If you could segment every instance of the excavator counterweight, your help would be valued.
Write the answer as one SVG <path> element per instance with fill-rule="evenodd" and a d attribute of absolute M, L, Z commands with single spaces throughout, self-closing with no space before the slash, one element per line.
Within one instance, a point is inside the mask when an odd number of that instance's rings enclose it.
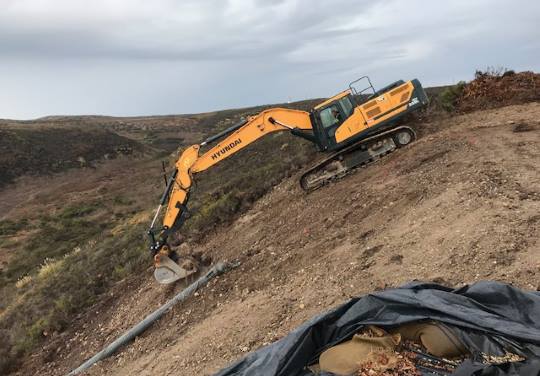
<path fill-rule="evenodd" d="M 377 91 L 366 76 L 352 82 L 348 89 L 315 106 L 310 112 L 281 108 L 267 109 L 236 124 L 198 144 L 190 146 L 182 152 L 168 181 L 167 186 L 148 232 L 151 244 L 150 249 L 154 259 L 156 281 L 163 283 L 170 283 L 196 273 L 200 264 L 193 258 L 179 258 L 166 242 L 171 233 L 178 230 L 187 218 L 187 203 L 195 174 L 210 168 L 268 134 L 285 131 L 315 144 L 321 152 L 331 152 L 331 154 L 304 172 L 300 180 L 301 187 L 309 192 L 348 174 L 358 167 L 366 165 L 414 141 L 416 137 L 414 130 L 397 122 L 400 118 L 427 105 L 428 99 L 418 79 L 405 82 L 398 81 Z M 162 208 L 166 208 L 161 228 L 155 229 Z M 359 91 L 355 87 L 364 81 L 369 85 Z M 201 153 L 201 148 L 209 149 Z M 365 94 L 368 89 L 373 93 Z"/>

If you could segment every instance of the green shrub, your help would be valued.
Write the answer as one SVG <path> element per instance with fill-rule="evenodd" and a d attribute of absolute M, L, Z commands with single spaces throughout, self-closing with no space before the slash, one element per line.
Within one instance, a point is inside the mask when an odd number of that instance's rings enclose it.
<path fill-rule="evenodd" d="M 134 200 L 132 200 L 120 195 L 118 195 L 113 198 L 113 203 L 117 205 L 127 206 L 130 205 L 134 204 Z"/>
<path fill-rule="evenodd" d="M 46 332 L 49 327 L 49 317 L 42 317 L 37 319 L 26 327 L 21 326 L 23 325 L 18 324 L 19 329 L 19 333 L 16 337 L 15 343 L 13 344 L 11 353 L 20 354 L 24 354 L 32 350 L 44 337 L 44 332 Z"/>
<path fill-rule="evenodd" d="M 0 321 L 0 333 L 8 331 L 11 335 L 3 352 L 7 358 L 0 361 L 0 374 L 13 366 L 14 359 L 30 352 L 45 338 L 44 334 L 63 330 L 69 322 L 73 314 L 83 310 L 96 302 L 98 296 L 106 291 L 112 284 L 128 275 L 141 272 L 150 262 L 141 235 L 145 226 L 127 227 L 121 236 L 104 236 L 82 246 L 82 249 L 68 253 L 61 259 L 61 269 L 52 267 L 33 280 L 32 290 L 20 293 L 17 299 L 11 299 L 12 304 L 5 308 Z M 57 265 L 51 260 L 49 265 Z"/>
<path fill-rule="evenodd" d="M 28 226 L 28 224 L 29 224 L 27 219 L 23 219 L 18 221 L 8 220 L 1 220 L 0 223 L 0 236 L 8 236 L 16 234 L 18 231 Z"/>
<path fill-rule="evenodd" d="M 464 81 L 460 81 L 458 84 L 448 87 L 443 90 L 440 95 L 441 105 L 443 109 L 449 112 L 453 112 L 455 110 L 455 106 L 457 101 L 461 95 L 466 84 Z"/>
<path fill-rule="evenodd" d="M 82 218 L 95 212 L 99 208 L 95 205 L 72 206 L 64 209 L 55 216 L 47 215 L 40 217 L 37 227 L 37 231 L 24 244 L 23 249 L 16 253 L 14 255 L 3 275 L 8 281 L 14 282 L 25 275 L 33 272 L 47 259 L 56 259 L 63 256 L 85 241 L 95 236 L 103 231 L 102 226 L 107 225 L 97 220 L 90 221 Z"/>
<path fill-rule="evenodd" d="M 93 204 L 89 204 L 85 205 L 77 206 L 72 206 L 64 208 L 60 214 L 58 218 L 67 219 L 71 219 L 86 216 L 96 211 L 99 205 Z"/>

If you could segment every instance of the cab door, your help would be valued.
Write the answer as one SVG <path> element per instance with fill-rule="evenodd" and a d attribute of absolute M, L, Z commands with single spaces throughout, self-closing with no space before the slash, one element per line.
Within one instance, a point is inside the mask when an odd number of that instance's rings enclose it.
<path fill-rule="evenodd" d="M 320 144 L 326 150 L 332 150 L 336 148 L 337 144 L 335 135 L 337 129 L 354 113 L 354 107 L 349 96 L 347 96 L 330 103 L 323 107 L 317 110 L 316 114 L 315 114 L 318 126 L 318 132 Z"/>

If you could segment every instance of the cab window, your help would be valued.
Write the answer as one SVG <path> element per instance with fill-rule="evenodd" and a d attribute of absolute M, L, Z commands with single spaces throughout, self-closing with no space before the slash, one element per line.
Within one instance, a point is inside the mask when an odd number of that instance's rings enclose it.
<path fill-rule="evenodd" d="M 341 116 L 341 114 L 337 105 L 338 104 L 334 104 L 334 105 L 328 107 L 320 111 L 320 116 L 321 122 L 324 128 L 328 128 L 342 121 Z"/>
<path fill-rule="evenodd" d="M 345 113 L 345 115 L 347 118 L 353 113 L 354 107 L 349 96 L 347 96 L 339 100 L 340 103 Z"/>

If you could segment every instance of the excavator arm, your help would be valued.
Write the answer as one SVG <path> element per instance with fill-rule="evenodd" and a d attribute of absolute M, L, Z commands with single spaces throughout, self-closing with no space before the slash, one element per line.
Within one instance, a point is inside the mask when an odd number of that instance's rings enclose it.
<path fill-rule="evenodd" d="M 214 136 L 209 138 L 200 144 L 192 145 L 184 150 L 175 164 L 175 168 L 168 180 L 168 184 L 157 209 L 148 232 L 151 244 L 150 248 L 156 268 L 155 277 L 160 283 L 169 283 L 185 277 L 193 272 L 193 268 L 184 268 L 177 263 L 167 243 L 168 238 L 172 232 L 178 230 L 184 222 L 187 216 L 187 203 L 195 174 L 209 169 L 213 166 L 236 153 L 266 135 L 271 133 L 288 130 L 298 136 L 314 141 L 309 113 L 302 111 L 280 108 L 266 110 L 239 123 Z M 161 228 L 155 228 L 160 212 L 165 207 L 165 212 Z M 211 147 L 201 155 L 201 149 L 207 146 Z"/>

